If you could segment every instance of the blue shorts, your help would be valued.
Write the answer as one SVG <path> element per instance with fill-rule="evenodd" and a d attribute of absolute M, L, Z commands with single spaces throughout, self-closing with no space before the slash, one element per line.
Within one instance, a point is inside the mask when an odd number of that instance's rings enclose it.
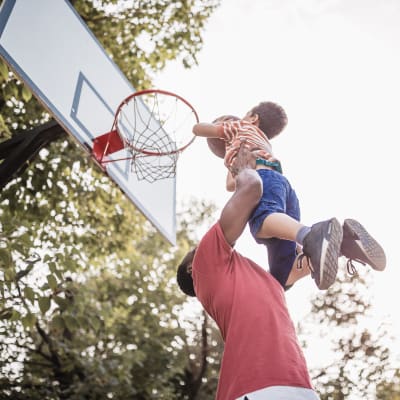
<path fill-rule="evenodd" d="M 267 247 L 268 253 L 268 260 L 270 273 L 275 277 L 284 288 L 296 257 L 296 242 L 274 238 L 263 239 L 256 236 L 264 221 L 267 216 L 273 213 L 284 213 L 300 222 L 300 211 L 299 202 L 296 194 L 289 182 L 283 175 L 275 171 L 266 169 L 259 169 L 258 172 L 263 182 L 263 193 L 262 198 L 250 217 L 249 222 L 250 231 L 257 243 L 263 244 Z"/>

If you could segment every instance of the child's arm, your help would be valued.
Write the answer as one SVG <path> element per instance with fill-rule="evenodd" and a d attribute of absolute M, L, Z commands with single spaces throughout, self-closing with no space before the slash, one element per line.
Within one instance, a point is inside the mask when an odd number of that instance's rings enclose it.
<path fill-rule="evenodd" d="M 209 138 L 216 138 L 221 139 L 221 127 L 222 126 L 213 124 L 207 123 L 198 123 L 193 126 L 193 131 L 194 135 Z"/>

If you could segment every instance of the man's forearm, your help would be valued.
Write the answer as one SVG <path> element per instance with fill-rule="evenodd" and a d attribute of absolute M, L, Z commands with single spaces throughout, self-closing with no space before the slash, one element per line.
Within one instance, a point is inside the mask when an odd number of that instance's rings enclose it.
<path fill-rule="evenodd" d="M 220 219 L 220 224 L 228 243 L 232 245 L 240 236 L 244 230 L 251 213 L 258 203 L 262 195 L 262 181 L 255 169 L 256 161 L 255 163 L 256 156 L 242 144 L 239 149 L 238 154 L 233 163 L 233 169 L 235 172 L 235 178 L 236 186 L 235 191 L 227 203 L 222 211 Z"/>

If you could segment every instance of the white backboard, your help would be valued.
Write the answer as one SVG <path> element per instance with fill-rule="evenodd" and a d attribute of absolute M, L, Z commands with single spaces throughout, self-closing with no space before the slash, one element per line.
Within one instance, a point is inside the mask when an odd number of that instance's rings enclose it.
<path fill-rule="evenodd" d="M 91 152 L 93 138 L 109 131 L 112 126 L 115 112 L 121 101 L 135 90 L 115 64 L 106 53 L 92 33 L 67 0 L 4 0 L 0 12 L 0 55 L 54 117 L 63 128 L 77 139 L 87 151 Z M 106 171 L 111 178 L 146 217 L 164 236 L 170 243 L 175 244 L 176 238 L 175 207 L 176 193 L 175 178 L 163 179 L 152 183 L 138 179 L 131 171 L 130 161 L 107 163 Z M 118 158 L 123 157 L 126 151 L 122 150 L 114 156 Z"/>

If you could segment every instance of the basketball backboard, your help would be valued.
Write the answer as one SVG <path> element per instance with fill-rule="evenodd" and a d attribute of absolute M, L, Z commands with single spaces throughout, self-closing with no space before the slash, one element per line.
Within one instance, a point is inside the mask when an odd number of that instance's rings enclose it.
<path fill-rule="evenodd" d="M 90 155 L 94 138 L 109 131 L 113 123 L 115 111 L 122 100 L 135 90 L 116 65 L 106 53 L 92 33 L 67 0 L 4 0 L 0 10 L 0 55 L 67 132 L 72 135 Z M 149 182 L 138 179 L 131 171 L 130 161 L 107 163 L 106 172 L 145 216 L 163 235 L 170 243 L 175 244 L 176 238 L 175 207 L 176 189 L 175 177 Z M 126 149 L 112 155 L 117 158 L 123 158 Z"/>

